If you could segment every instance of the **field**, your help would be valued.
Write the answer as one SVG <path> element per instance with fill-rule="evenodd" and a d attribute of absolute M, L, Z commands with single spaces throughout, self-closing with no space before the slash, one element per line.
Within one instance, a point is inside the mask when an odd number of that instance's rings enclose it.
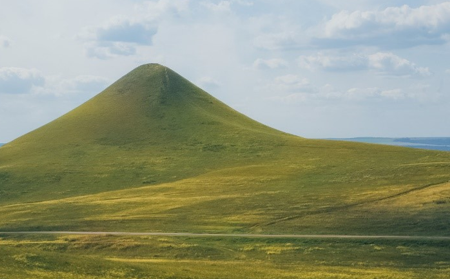
<path fill-rule="evenodd" d="M 380 235 L 423 236 L 449 236 L 450 220 L 450 153 L 390 146 L 327 140 L 311 140 L 290 135 L 260 124 L 233 110 L 170 70 L 160 65 L 152 64 L 141 66 L 83 105 L 58 119 L 0 148 L 0 232 L 33 231 L 176 232 L 202 233 Z M 276 239 L 125 236 L 56 236 L 3 234 L 0 243 L 0 273 L 7 278 L 302 278 L 446 278 L 449 271 L 449 240 Z"/>
<path fill-rule="evenodd" d="M 4 278 L 372 278 L 447 278 L 450 271 L 450 242 L 430 241 L 370 240 L 306 240 L 284 239 L 210 238 L 133 237 L 105 236 L 41 236 L 37 235 L 32 237 L 14 236 L 0 236 L 0 272 Z"/>

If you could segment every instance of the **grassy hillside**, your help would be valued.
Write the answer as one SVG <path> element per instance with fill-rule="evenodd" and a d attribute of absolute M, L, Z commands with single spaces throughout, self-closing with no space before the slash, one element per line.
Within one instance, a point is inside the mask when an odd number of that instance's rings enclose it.
<path fill-rule="evenodd" d="M 169 69 L 154 63 L 135 69 L 88 102 L 58 119 L 0 148 L 0 229 L 41 229 L 218 232 L 319 233 L 448 234 L 450 197 L 450 154 L 446 153 L 376 145 L 304 139 L 280 132 L 253 121 L 226 106 Z"/>
<path fill-rule="evenodd" d="M 151 64 L 139 67 L 122 78 L 98 95 L 83 105 L 58 119 L 0 148 L 0 202 L 27 201 L 45 200 L 51 197 L 55 198 L 102 192 L 104 191 L 178 180 L 207 172 L 225 166 L 232 166 L 250 162 L 259 154 L 270 152 L 274 149 L 273 145 L 279 145 L 286 141 L 282 137 L 290 137 L 253 121 L 231 109 L 169 69 L 156 64 Z"/>

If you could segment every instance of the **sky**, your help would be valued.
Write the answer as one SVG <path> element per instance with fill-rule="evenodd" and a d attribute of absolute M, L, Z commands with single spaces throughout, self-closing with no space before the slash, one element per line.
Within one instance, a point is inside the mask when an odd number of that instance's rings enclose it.
<path fill-rule="evenodd" d="M 139 65 L 147 63 L 159 63 L 172 69 L 226 104 L 260 122 L 286 132 L 309 138 L 450 136 L 450 1 L 416 0 L 227 0 L 158 0 L 150 1 L 128 0 L 20 0 L 0 0 L 0 142 L 8 142 L 51 121 L 81 104 Z"/>

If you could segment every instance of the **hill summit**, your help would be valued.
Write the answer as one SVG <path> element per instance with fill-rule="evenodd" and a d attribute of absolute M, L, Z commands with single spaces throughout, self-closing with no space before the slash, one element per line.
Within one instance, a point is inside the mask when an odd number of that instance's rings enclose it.
<path fill-rule="evenodd" d="M 147 64 L 136 68 L 89 101 L 53 122 L 17 140 L 13 144 L 29 142 L 36 142 L 36 136 L 43 143 L 61 144 L 78 143 L 82 141 L 91 141 L 99 144 L 120 145 L 135 143 L 163 142 L 172 141 L 185 141 L 196 132 L 201 133 L 210 132 L 219 133 L 220 130 L 211 128 L 216 124 L 271 133 L 276 132 L 248 118 L 230 108 L 168 68 L 157 64 Z M 49 137 L 58 138 L 57 142 L 53 142 Z"/>

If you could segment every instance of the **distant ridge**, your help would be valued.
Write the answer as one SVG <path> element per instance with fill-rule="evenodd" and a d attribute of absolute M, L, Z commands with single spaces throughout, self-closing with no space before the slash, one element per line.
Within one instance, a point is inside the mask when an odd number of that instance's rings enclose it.
<path fill-rule="evenodd" d="M 331 138 L 331 140 L 337 140 L 348 141 L 369 143 L 390 145 L 407 147 L 423 149 L 435 150 L 446 151 L 450 151 L 450 137 L 415 137 L 407 138 L 409 137 L 397 138 L 375 137 L 359 137 L 355 138 Z"/>

